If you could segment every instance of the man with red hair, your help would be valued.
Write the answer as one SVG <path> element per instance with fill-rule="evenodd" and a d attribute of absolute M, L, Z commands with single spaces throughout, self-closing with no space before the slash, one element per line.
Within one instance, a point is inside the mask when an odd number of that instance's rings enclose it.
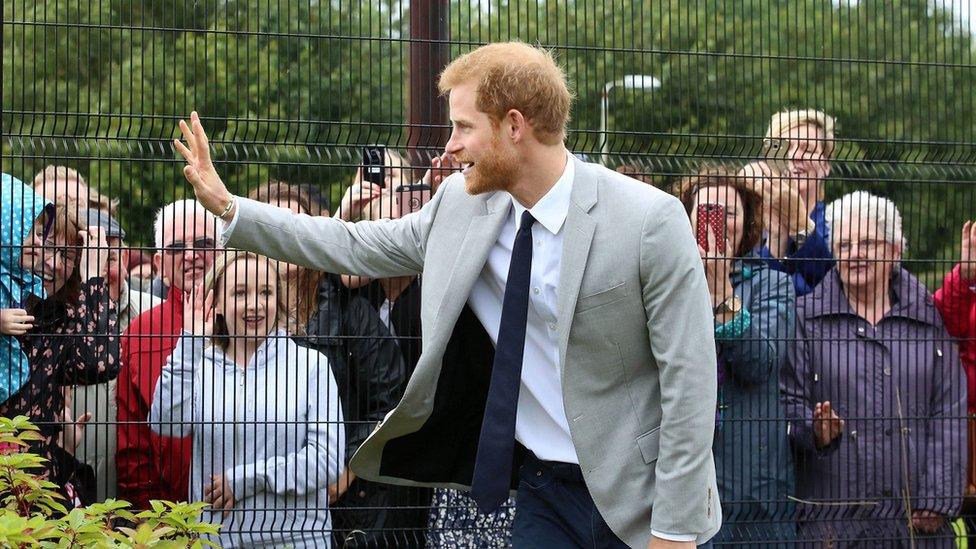
<path fill-rule="evenodd" d="M 518 488 L 512 543 L 516 547 L 689 547 L 706 542 L 720 529 L 721 517 L 712 452 L 717 386 L 712 307 L 699 254 L 682 205 L 674 196 L 602 167 L 575 159 L 564 146 L 571 100 L 565 76 L 548 51 L 515 42 L 486 45 L 456 59 L 443 72 L 438 86 L 448 96 L 453 131 L 445 151 L 462 165 L 419 212 L 393 220 L 352 222 L 300 215 L 231 195 L 211 162 L 206 134 L 195 112 L 175 146 L 189 163 L 183 170 L 200 203 L 226 222 L 227 244 L 319 270 L 380 278 L 422 274 L 423 351 L 402 399 L 358 450 L 350 465 L 359 477 L 383 482 L 469 488 L 481 511 L 494 511 Z"/>

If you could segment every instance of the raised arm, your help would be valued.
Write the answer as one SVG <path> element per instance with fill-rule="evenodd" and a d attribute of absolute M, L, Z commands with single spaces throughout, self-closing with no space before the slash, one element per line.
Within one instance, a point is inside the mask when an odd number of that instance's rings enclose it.
<path fill-rule="evenodd" d="M 224 233 L 225 242 L 228 246 L 251 251 L 321 271 L 364 275 L 376 278 L 415 274 L 422 272 L 427 236 L 435 214 L 444 192 L 437 193 L 420 212 L 396 220 L 350 223 L 336 219 L 293 214 L 288 210 L 233 196 L 224 185 L 211 160 L 208 138 L 195 111 L 189 125 L 183 120 L 179 124 L 186 144 L 176 139 L 174 146 L 186 161 L 184 175 L 194 188 L 197 200 L 207 209 L 228 223 Z"/>
<path fill-rule="evenodd" d="M 652 353 L 660 371 L 662 417 L 659 458 L 656 463 L 657 497 L 651 525 L 653 532 L 681 535 L 705 533 L 710 526 L 709 507 L 714 508 L 718 495 L 711 490 L 710 476 L 714 466 L 711 452 L 717 394 L 716 360 L 711 305 L 703 267 L 684 209 L 675 197 L 667 197 L 646 212 L 642 232 L 640 267 L 643 301 Z"/>
<path fill-rule="evenodd" d="M 976 292 L 973 288 L 976 284 L 976 223 L 970 221 L 965 223 L 962 232 L 962 243 L 960 261 L 945 277 L 942 287 L 935 293 L 935 302 L 943 318 L 950 335 L 957 338 L 967 338 L 973 329 L 972 322 L 972 311 L 976 304 Z"/>

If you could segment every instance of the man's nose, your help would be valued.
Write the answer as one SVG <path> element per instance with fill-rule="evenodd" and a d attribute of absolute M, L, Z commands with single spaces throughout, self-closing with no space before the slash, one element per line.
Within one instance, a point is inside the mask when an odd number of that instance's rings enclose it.
<path fill-rule="evenodd" d="M 458 153 L 462 148 L 457 138 L 456 137 L 456 133 L 453 131 L 449 140 L 445 146 L 445 152 L 449 154 L 454 155 Z"/>
<path fill-rule="evenodd" d="M 198 254 L 202 254 L 203 250 L 196 249 L 190 244 L 183 252 L 183 257 L 184 261 L 192 261 L 196 258 Z"/>

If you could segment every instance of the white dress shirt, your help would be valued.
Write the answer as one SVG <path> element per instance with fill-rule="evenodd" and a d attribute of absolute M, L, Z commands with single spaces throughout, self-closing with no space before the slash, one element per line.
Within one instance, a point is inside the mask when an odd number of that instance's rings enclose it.
<path fill-rule="evenodd" d="M 557 299 L 563 243 L 563 228 L 569 209 L 575 169 L 572 162 L 567 161 L 564 172 L 550 190 L 529 211 L 536 221 L 532 228 L 533 243 L 528 313 L 515 432 L 516 439 L 540 459 L 579 464 L 564 409 L 559 362 L 559 339 L 557 331 Z M 522 213 L 527 209 L 513 198 L 508 218 L 488 256 L 484 269 L 474 285 L 468 302 L 493 342 L 497 344 L 506 284 L 515 237 L 521 223 Z"/>

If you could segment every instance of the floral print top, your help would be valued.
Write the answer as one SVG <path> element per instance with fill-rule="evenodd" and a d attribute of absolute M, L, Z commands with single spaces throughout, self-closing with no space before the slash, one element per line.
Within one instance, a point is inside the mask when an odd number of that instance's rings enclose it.
<path fill-rule="evenodd" d="M 63 427 L 64 386 L 103 383 L 115 378 L 119 370 L 119 340 L 116 325 L 116 306 L 110 299 L 103 279 L 96 277 L 81 285 L 77 301 L 67 306 L 49 299 L 41 302 L 31 311 L 35 318 L 35 326 L 28 334 L 20 338 L 22 348 L 29 359 L 30 376 L 26 383 L 0 407 L 0 417 L 25 415 L 38 427 L 43 438 L 32 443 L 28 450 L 47 459 L 46 468 L 47 478 L 64 488 L 72 481 L 75 459 L 58 445 L 58 439 Z"/>

